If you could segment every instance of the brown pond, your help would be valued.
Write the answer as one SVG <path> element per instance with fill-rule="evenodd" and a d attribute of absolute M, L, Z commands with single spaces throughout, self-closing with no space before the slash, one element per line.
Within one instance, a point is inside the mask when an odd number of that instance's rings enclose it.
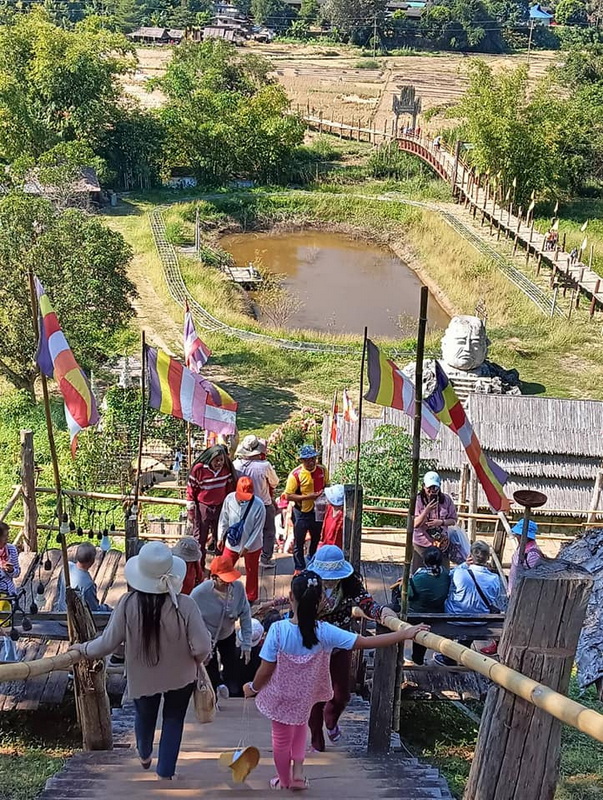
<path fill-rule="evenodd" d="M 413 335 L 416 330 L 421 282 L 416 274 L 389 249 L 336 233 L 308 230 L 300 232 L 277 234 L 236 234 L 223 237 L 219 245 L 234 256 L 237 265 L 244 266 L 259 258 L 267 269 L 286 275 L 285 286 L 304 303 L 298 312 L 287 321 L 287 328 L 302 328 L 334 333 L 361 333 L 366 324 L 370 335 L 396 338 Z M 450 319 L 430 294 L 428 311 L 429 329 L 445 329 Z"/>

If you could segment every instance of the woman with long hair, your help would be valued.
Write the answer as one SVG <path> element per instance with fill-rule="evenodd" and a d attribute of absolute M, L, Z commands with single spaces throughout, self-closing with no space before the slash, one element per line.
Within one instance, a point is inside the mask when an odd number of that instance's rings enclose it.
<path fill-rule="evenodd" d="M 303 775 L 308 719 L 314 704 L 328 700 L 333 695 L 329 667 L 331 653 L 336 648 L 348 651 L 390 646 L 413 637 L 420 630 L 426 630 L 427 626 L 418 626 L 386 634 L 364 637 L 319 620 L 319 608 L 323 594 L 323 581 L 315 571 L 304 571 L 293 578 L 289 597 L 292 610 L 291 618 L 274 623 L 270 628 L 260 654 L 261 664 L 252 682 L 244 686 L 245 697 L 256 697 L 257 708 L 272 721 L 273 756 L 277 774 L 270 782 L 271 789 L 302 790 L 308 788 L 308 780 Z"/>
<path fill-rule="evenodd" d="M 186 492 L 188 521 L 191 527 L 193 537 L 196 539 L 201 549 L 201 565 L 205 568 L 206 552 L 209 537 L 212 536 L 212 546 L 216 546 L 217 538 L 218 522 L 224 501 L 227 495 L 236 489 L 237 476 L 227 451 L 223 445 L 215 445 L 203 451 L 190 470 L 187 483 Z"/>
<path fill-rule="evenodd" d="M 125 575 L 130 591 L 120 599 L 102 636 L 89 642 L 72 645 L 70 649 L 80 651 L 87 659 L 94 660 L 114 652 L 117 646 L 125 643 L 127 691 L 135 706 L 135 731 L 137 748 L 142 768 L 146 770 L 151 767 L 155 729 L 160 704 L 163 697 L 162 725 L 157 764 L 158 779 L 171 780 L 174 774 L 180 747 L 186 711 L 196 682 L 198 666 L 205 661 L 211 650 L 210 636 L 195 601 L 180 593 L 186 572 L 186 562 L 172 554 L 169 548 L 161 542 L 149 542 L 141 548 L 139 555 L 126 561 Z"/>

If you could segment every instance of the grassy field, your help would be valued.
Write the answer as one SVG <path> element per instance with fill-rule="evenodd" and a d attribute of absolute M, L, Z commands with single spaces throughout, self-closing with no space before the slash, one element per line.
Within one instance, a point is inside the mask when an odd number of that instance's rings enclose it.
<path fill-rule="evenodd" d="M 478 731 L 478 725 L 450 702 L 426 702 L 422 703 L 403 703 L 400 732 L 404 743 L 415 754 L 425 758 L 439 768 L 445 776 L 455 797 L 461 798 L 468 777 Z M 560 777 L 555 800 L 603 800 L 603 745 L 594 741 L 589 737 L 568 726 L 562 726 Z M 600 711 L 600 704 L 593 689 L 589 689 L 584 696 L 580 697 L 575 679 L 571 680 L 569 695 L 585 705 Z M 481 714 L 481 704 L 467 704 L 474 713 Z M 416 725 L 417 718 L 421 718 L 421 726 Z"/>
<path fill-rule="evenodd" d="M 451 313 L 474 313 L 477 304 L 485 305 L 491 342 L 491 357 L 506 368 L 517 367 L 528 391 L 556 396 L 602 398 L 603 353 L 600 347 L 600 324 L 589 321 L 584 308 L 570 321 L 546 318 L 531 302 L 436 214 L 400 204 L 366 200 L 348 192 L 278 192 L 270 194 L 259 192 L 218 197 L 200 204 L 208 219 L 206 235 L 213 242 L 224 230 L 317 226 L 330 227 L 388 245 L 437 292 L 442 305 Z M 291 408 L 311 403 L 327 408 L 334 386 L 348 384 L 353 390 L 358 380 L 358 358 L 293 353 L 266 346 L 257 346 L 208 332 L 206 337 L 215 354 L 210 361 L 212 377 L 223 382 L 241 402 L 241 421 L 244 430 L 278 424 Z M 139 324 L 148 326 L 152 338 L 179 353 L 181 310 L 168 296 L 145 214 L 151 205 L 143 200 L 132 200 L 127 212 L 107 217 L 110 224 L 122 231 L 137 252 L 131 275 L 141 291 Z M 257 323 L 245 314 L 240 291 L 227 284 L 220 274 L 210 269 L 199 269 L 193 260 L 182 260 L 185 279 L 194 296 L 216 316 L 232 325 L 258 329 Z M 179 221 L 190 234 L 190 207 L 176 204 L 167 214 L 168 221 Z M 299 338 L 321 338 L 320 334 L 299 332 Z M 337 337 L 337 341 L 360 344 L 352 337 Z M 429 342 L 430 349 L 437 350 L 437 340 Z M 402 350 L 409 344 L 395 343 Z M 278 335 L 292 335 L 286 331 L 278 331 Z"/>

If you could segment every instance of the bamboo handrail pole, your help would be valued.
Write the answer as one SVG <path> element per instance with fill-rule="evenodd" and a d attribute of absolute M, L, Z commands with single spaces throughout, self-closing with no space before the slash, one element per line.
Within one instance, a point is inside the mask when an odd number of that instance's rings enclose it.
<path fill-rule="evenodd" d="M 430 649 L 435 650 L 457 661 L 463 665 L 483 675 L 509 691 L 550 714 L 556 718 L 603 743 L 603 715 L 580 704 L 563 695 L 492 659 L 449 639 L 430 632 L 421 631 L 413 638 L 417 643 Z M 394 617 L 388 617 L 382 620 L 382 625 L 393 631 L 412 626 Z"/>
<path fill-rule="evenodd" d="M 49 673 L 53 671 L 67 670 L 84 658 L 78 651 L 71 651 L 55 656 L 38 659 L 30 661 L 26 661 L 4 664 L 0 664 L 0 682 L 18 680 L 26 680 L 29 678 Z"/>
<path fill-rule="evenodd" d="M 15 487 L 14 491 L 6 505 L 0 514 L 0 521 L 4 521 L 16 503 L 22 492 L 22 488 L 20 485 Z"/>
<path fill-rule="evenodd" d="M 129 495 L 101 492 L 90 492 L 78 490 L 73 490 L 63 489 L 62 494 L 67 496 L 76 497 L 85 497 L 95 499 L 117 500 L 124 503 L 132 501 Z M 161 498 L 146 496 L 139 496 L 138 503 L 143 503 L 182 506 L 186 506 L 186 500 L 177 498 Z M 36 493 L 50 493 L 54 494 L 55 490 L 49 487 L 44 487 L 36 486 Z"/>

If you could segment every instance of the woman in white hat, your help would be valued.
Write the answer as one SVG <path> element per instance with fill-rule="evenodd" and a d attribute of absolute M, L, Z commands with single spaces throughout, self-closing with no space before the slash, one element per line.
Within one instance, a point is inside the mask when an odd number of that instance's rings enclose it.
<path fill-rule="evenodd" d="M 141 548 L 139 555 L 126 561 L 125 575 L 130 591 L 120 599 L 102 636 L 89 642 L 72 645 L 70 649 L 79 651 L 90 660 L 98 659 L 113 652 L 117 646 L 125 642 L 127 691 L 135 706 L 135 731 L 138 754 L 143 769 L 149 769 L 152 761 L 153 743 L 160 702 L 163 695 L 162 726 L 156 773 L 160 779 L 171 780 L 174 774 L 181 741 L 185 714 L 196 682 L 198 665 L 205 661 L 211 650 L 210 637 L 198 607 L 192 598 L 180 593 L 186 572 L 186 562 L 172 554 L 169 548 L 161 542 L 149 542 Z"/>

